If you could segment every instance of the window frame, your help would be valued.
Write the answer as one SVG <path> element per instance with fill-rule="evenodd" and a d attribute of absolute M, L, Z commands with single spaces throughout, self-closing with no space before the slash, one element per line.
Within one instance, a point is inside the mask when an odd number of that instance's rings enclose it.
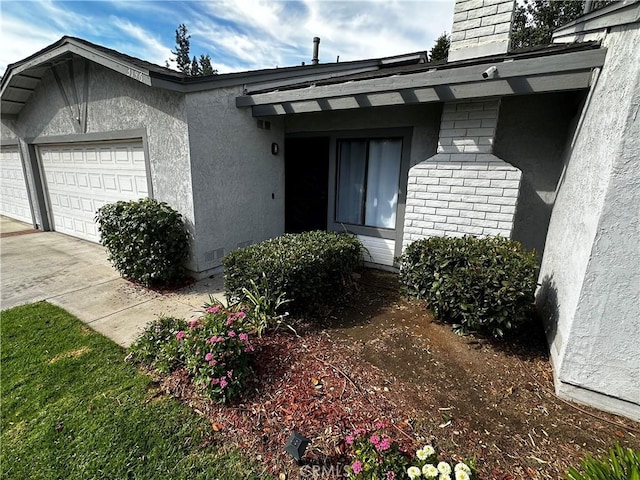
<path fill-rule="evenodd" d="M 327 229 L 340 232 L 345 231 L 359 235 L 395 240 L 397 245 L 401 244 L 404 227 L 404 222 L 406 203 L 406 194 L 411 153 L 411 144 L 413 128 L 407 127 L 405 128 L 391 128 L 359 130 L 336 132 L 329 132 L 330 138 L 329 187 L 329 193 L 327 213 Z M 402 143 L 398 190 L 398 196 L 396 208 L 396 222 L 394 228 L 386 228 L 346 223 L 336 221 L 338 174 L 339 141 L 358 140 L 379 140 L 381 139 L 400 139 Z M 364 196 L 366 200 L 366 190 Z"/>

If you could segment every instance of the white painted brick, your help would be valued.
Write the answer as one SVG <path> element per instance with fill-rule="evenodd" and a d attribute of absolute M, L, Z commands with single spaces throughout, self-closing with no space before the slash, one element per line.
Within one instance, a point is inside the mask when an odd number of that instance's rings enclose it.
<path fill-rule="evenodd" d="M 493 137 L 479 137 L 478 145 L 488 145 L 492 146 L 494 142 L 494 141 Z"/>
<path fill-rule="evenodd" d="M 481 18 L 485 16 L 493 15 L 497 13 L 498 9 L 498 5 L 491 5 L 493 6 L 483 7 L 471 10 L 467 12 L 467 19 Z"/>
<path fill-rule="evenodd" d="M 471 225 L 474 226 L 490 228 L 496 228 L 497 226 L 497 221 L 490 220 L 472 219 L 471 220 Z"/>
<path fill-rule="evenodd" d="M 483 188 L 479 187 L 476 191 L 476 194 L 480 195 L 493 196 L 501 196 L 503 191 L 502 189 L 496 188 Z"/>
<path fill-rule="evenodd" d="M 495 132 L 495 128 L 473 128 L 471 129 L 467 129 L 466 134 L 468 136 L 484 136 L 489 137 L 493 136 Z"/>
<path fill-rule="evenodd" d="M 511 22 L 506 22 L 504 23 L 496 24 L 495 27 L 494 31 L 494 35 L 503 34 L 509 35 L 511 28 Z"/>
<path fill-rule="evenodd" d="M 423 229 L 423 235 L 424 237 L 435 236 L 441 236 L 439 237 L 445 236 L 445 232 L 443 230 L 439 230 L 434 228 L 435 229 Z"/>
<path fill-rule="evenodd" d="M 417 200 L 418 199 L 427 201 L 432 200 L 437 200 L 437 195 L 439 194 L 423 191 L 425 192 L 416 192 L 415 196 Z"/>
<path fill-rule="evenodd" d="M 469 114 L 470 113 L 465 111 L 461 112 L 456 111 L 454 112 L 443 113 L 442 118 L 443 121 L 453 121 L 455 126 L 456 121 L 459 121 L 468 120 Z M 444 128 L 441 124 L 441 129 Z M 453 127 L 456 128 L 461 128 L 459 127 Z"/>
<path fill-rule="evenodd" d="M 497 5 L 505 3 L 509 3 L 509 4 L 513 5 L 514 1 L 515 0 L 483 0 L 483 5 L 487 6 L 490 5 Z"/>
<path fill-rule="evenodd" d="M 515 212 L 515 205 L 502 205 L 500 208 L 500 213 L 510 214 L 514 214 Z"/>
<path fill-rule="evenodd" d="M 456 217 L 448 217 L 447 219 L 447 223 L 449 224 L 462 225 L 469 225 L 471 224 L 471 220 L 470 218 Z"/>
<path fill-rule="evenodd" d="M 506 189 L 506 187 L 503 191 L 503 195 L 504 197 L 508 197 L 517 198 L 518 196 L 519 190 L 517 189 Z"/>
<path fill-rule="evenodd" d="M 490 180 L 486 179 L 468 178 L 464 178 L 463 181 L 464 186 L 481 187 L 489 187 L 490 185 Z"/>
<path fill-rule="evenodd" d="M 465 119 L 466 120 L 456 120 L 454 123 L 454 128 L 480 128 L 482 125 L 482 120 L 478 119 L 469 120 Z M 465 116 L 468 117 L 468 112 L 465 112 Z"/>
<path fill-rule="evenodd" d="M 463 147 L 453 146 L 438 146 L 437 151 L 439 153 L 458 153 L 462 151 L 463 151 Z"/>
<path fill-rule="evenodd" d="M 466 154 L 463 153 L 459 154 L 451 154 L 451 161 L 454 162 L 460 162 L 461 165 L 471 162 L 475 162 L 476 158 L 476 155 L 472 154 Z"/>
<path fill-rule="evenodd" d="M 454 171 L 453 173 L 453 177 L 456 178 L 468 178 L 473 179 L 477 178 L 480 172 L 476 171 L 466 170 L 461 170 L 459 171 Z"/>
<path fill-rule="evenodd" d="M 439 229 L 445 231 L 453 232 L 457 231 L 457 225 L 454 225 L 446 223 L 435 223 L 434 226 L 435 229 Z"/>
<path fill-rule="evenodd" d="M 487 179 L 499 179 L 503 180 L 506 178 L 507 172 L 499 171 L 484 171 L 478 173 L 478 178 Z"/>
<path fill-rule="evenodd" d="M 439 183 L 439 178 L 429 177 L 418 177 L 416 180 L 416 184 L 419 185 L 438 185 Z"/>
<path fill-rule="evenodd" d="M 414 227 L 406 227 L 405 225 L 404 230 L 404 232 L 410 234 L 422 234 L 422 228 Z"/>
<path fill-rule="evenodd" d="M 457 103 L 456 106 L 456 111 L 460 112 L 462 111 L 466 111 L 470 112 L 475 111 L 480 111 L 484 110 L 484 105 L 480 103 L 466 102 L 462 103 Z"/>
<path fill-rule="evenodd" d="M 463 164 L 462 168 L 466 170 L 476 170 L 480 171 L 487 170 L 488 167 L 487 164 L 472 162 L 470 162 L 466 164 Z"/>
<path fill-rule="evenodd" d="M 469 226 L 464 225 L 466 226 L 459 226 L 459 232 L 462 233 L 469 235 L 475 235 L 473 236 L 482 235 L 483 233 L 483 227 Z"/>
<path fill-rule="evenodd" d="M 513 218 L 513 216 L 509 214 L 496 213 L 492 213 L 490 212 L 488 213 L 487 213 L 485 218 L 488 220 L 494 220 L 498 221 L 507 222 L 511 221 Z"/>
<path fill-rule="evenodd" d="M 492 150 L 492 145 L 475 145 L 473 146 L 464 146 L 463 149 L 465 153 L 490 153 Z"/>
<path fill-rule="evenodd" d="M 441 185 L 462 186 L 464 181 L 464 179 L 460 178 L 440 178 L 440 183 Z"/>
<path fill-rule="evenodd" d="M 497 118 L 498 114 L 498 110 L 490 110 L 484 109 L 486 110 L 479 111 L 469 112 L 469 119 L 493 119 Z"/>
<path fill-rule="evenodd" d="M 445 208 L 440 208 L 436 210 L 436 214 L 439 215 L 443 215 L 449 217 L 457 217 L 460 215 L 460 211 L 455 209 Z"/>
<path fill-rule="evenodd" d="M 453 22 L 460 22 L 466 20 L 467 20 L 469 11 L 462 11 L 454 14 L 453 18 Z M 497 5 L 495 8 L 496 11 L 491 13 L 497 13 Z"/>
<path fill-rule="evenodd" d="M 501 229 L 503 229 L 509 231 L 512 229 L 513 225 L 512 221 L 504 222 L 500 222 L 499 220 L 498 224 L 498 228 Z"/>
<path fill-rule="evenodd" d="M 498 4 L 497 5 L 497 13 L 501 13 L 508 12 L 512 13 L 514 9 L 514 5 L 513 2 L 509 1 L 510 2 L 505 2 Z"/>
<path fill-rule="evenodd" d="M 416 178 L 415 176 L 409 176 L 408 179 L 408 184 L 413 184 L 417 183 Z"/>
<path fill-rule="evenodd" d="M 453 31 L 457 31 L 473 29 L 481 27 L 481 18 L 474 18 L 474 19 L 455 22 L 453 25 Z"/>
<path fill-rule="evenodd" d="M 465 135 L 466 133 L 466 129 L 457 129 L 453 128 L 455 129 L 448 129 L 442 130 L 441 128 L 440 135 L 439 133 L 440 138 L 447 137 L 461 137 Z"/>
<path fill-rule="evenodd" d="M 427 185 L 413 184 L 410 186 L 410 190 L 414 192 L 426 192 Z"/>
<path fill-rule="evenodd" d="M 458 231 L 454 232 L 448 232 L 448 235 L 451 237 L 463 237 L 466 235 L 462 232 Z M 465 228 L 465 226 L 458 226 L 458 228 Z"/>
<path fill-rule="evenodd" d="M 409 215 L 413 213 L 413 208 L 415 207 L 407 202 L 407 204 L 405 207 L 405 219 L 409 218 L 406 216 Z"/>
<path fill-rule="evenodd" d="M 516 171 L 519 170 L 515 167 L 504 162 L 496 163 L 498 162 L 492 162 L 490 165 L 490 169 L 497 171 Z"/>
<path fill-rule="evenodd" d="M 494 187 L 504 188 L 511 189 L 517 189 L 519 186 L 519 181 L 517 180 L 491 180 L 491 186 Z"/>
<path fill-rule="evenodd" d="M 425 215 L 423 219 L 423 221 L 428 222 L 426 221 L 430 222 L 441 223 L 446 222 L 446 218 L 445 216 L 431 215 Z"/>
<path fill-rule="evenodd" d="M 487 25 L 485 26 L 481 26 L 477 28 L 473 28 L 465 30 L 465 40 L 470 39 L 489 36 L 494 34 L 495 29 L 495 25 Z M 475 21 L 471 20 L 470 22 Z"/>
<path fill-rule="evenodd" d="M 438 200 L 440 200 L 450 202 L 460 202 L 462 199 L 462 195 L 460 194 L 444 193 L 439 193 L 438 196 Z"/>
<path fill-rule="evenodd" d="M 454 50 L 459 50 L 465 48 L 476 46 L 478 45 L 479 39 L 480 38 L 471 38 L 473 39 L 468 39 L 462 40 L 455 42 L 451 42 L 450 51 Z"/>
<path fill-rule="evenodd" d="M 460 146 L 475 145 L 478 143 L 479 138 L 477 137 L 465 137 L 463 138 L 452 138 L 452 144 L 456 146 Z"/>
<path fill-rule="evenodd" d="M 520 179 L 522 175 L 520 171 L 510 171 L 506 172 L 506 179 L 509 180 L 520 180 Z"/>
<path fill-rule="evenodd" d="M 447 170 L 452 171 L 452 176 L 455 170 L 460 170 L 462 166 L 463 165 L 459 162 L 443 162 L 437 165 L 438 172 L 441 172 Z"/>
<path fill-rule="evenodd" d="M 470 195 L 463 195 L 462 197 L 462 201 L 470 203 L 475 203 L 479 204 L 488 203 L 488 199 L 486 196 Z"/>
<path fill-rule="evenodd" d="M 506 197 L 502 196 L 504 197 L 489 197 L 488 200 L 489 203 L 497 206 L 506 205 L 514 205 L 516 201 L 516 198 L 512 197 Z"/>
<path fill-rule="evenodd" d="M 475 211 L 484 212 L 492 212 L 499 213 L 500 211 L 500 205 L 497 205 L 489 200 L 491 202 L 487 204 L 483 204 L 477 203 L 473 206 Z"/>
<path fill-rule="evenodd" d="M 438 142 L 438 146 L 448 146 L 453 145 L 453 143 L 455 139 L 455 137 L 445 137 L 443 138 L 439 138 Z"/>
<path fill-rule="evenodd" d="M 484 220 L 485 218 L 485 212 L 474 211 L 466 210 L 461 210 L 460 215 L 461 217 L 473 219 L 479 219 Z"/>
<path fill-rule="evenodd" d="M 429 205 L 430 206 L 420 206 L 414 207 L 414 211 L 415 213 L 423 215 L 422 219 L 423 217 L 424 219 L 424 215 L 431 215 L 436 214 L 437 209 L 433 207 Z"/>
<path fill-rule="evenodd" d="M 405 214 L 405 220 L 413 221 L 418 220 L 422 220 L 424 215 L 411 212 Z"/>
<path fill-rule="evenodd" d="M 443 115 L 444 113 L 455 112 L 456 110 L 456 104 L 451 102 L 447 103 L 445 103 L 443 107 Z"/>
<path fill-rule="evenodd" d="M 511 237 L 510 236 L 510 231 L 506 231 L 502 229 L 486 229 L 485 227 L 484 231 L 484 235 L 491 236 L 499 236 L 507 238 Z"/>
<path fill-rule="evenodd" d="M 440 127 L 442 129 L 450 129 L 454 128 L 454 121 L 442 121 Z M 445 114 L 443 112 L 443 119 Z"/>
<path fill-rule="evenodd" d="M 493 26 L 503 23 L 507 23 L 511 21 L 511 16 L 512 16 L 511 12 L 497 13 L 497 5 L 495 9 L 496 14 L 492 15 L 491 14 L 481 17 L 481 27 L 492 25 Z"/>
<path fill-rule="evenodd" d="M 438 167 L 438 169 L 433 168 L 435 169 L 429 171 L 429 175 L 430 177 L 441 178 L 451 178 L 453 175 L 453 170 L 446 169 Z"/>
<path fill-rule="evenodd" d="M 473 195 L 477 194 L 476 187 L 464 186 L 458 187 L 460 186 L 455 186 L 451 187 L 451 193 L 464 194 Z"/>
<path fill-rule="evenodd" d="M 455 3 L 454 8 L 454 12 L 456 13 L 473 9 L 480 8 L 484 6 L 484 0 L 468 0 L 466 1 L 459 1 Z"/>
<path fill-rule="evenodd" d="M 471 203 L 462 202 L 458 201 L 450 201 L 449 204 L 449 208 L 461 210 L 461 215 L 463 210 L 468 211 L 473 209 L 473 204 Z"/>
<path fill-rule="evenodd" d="M 448 207 L 448 203 L 447 201 L 437 200 L 429 200 L 426 205 L 429 207 L 440 208 L 446 208 Z"/>
<path fill-rule="evenodd" d="M 427 192 L 434 193 L 450 193 L 453 187 L 445 185 L 428 185 L 427 188 Z"/>
<path fill-rule="evenodd" d="M 481 124 L 480 126 L 484 128 L 495 128 L 497 124 L 497 119 L 493 118 L 489 118 L 491 119 L 483 119 L 481 120 Z"/>

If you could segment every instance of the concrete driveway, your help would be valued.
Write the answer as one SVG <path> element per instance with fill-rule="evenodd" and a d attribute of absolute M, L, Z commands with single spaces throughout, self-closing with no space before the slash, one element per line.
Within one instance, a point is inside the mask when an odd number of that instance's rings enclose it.
<path fill-rule="evenodd" d="M 125 347 L 133 342 L 143 326 L 161 314 L 187 318 L 198 314 L 202 306 L 212 295 L 220 300 L 224 299 L 222 277 L 204 280 L 178 291 L 167 294 L 160 294 L 132 284 L 121 278 L 108 262 L 105 249 L 100 245 L 53 232 L 42 232 L 20 222 L 0 216 L 0 306 L 2 310 L 25 304 L 44 300 L 63 308 L 99 332 Z"/>

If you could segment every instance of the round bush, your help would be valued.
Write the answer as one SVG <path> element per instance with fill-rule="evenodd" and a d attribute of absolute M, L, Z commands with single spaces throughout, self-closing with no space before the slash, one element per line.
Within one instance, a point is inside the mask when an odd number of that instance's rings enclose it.
<path fill-rule="evenodd" d="M 108 250 L 109 259 L 121 275 L 148 286 L 159 285 L 169 285 L 183 279 L 185 275 L 183 263 L 188 255 L 188 238 L 181 215 L 167 204 L 148 198 L 138 201 L 122 201 L 105 205 L 99 209 L 96 216 L 102 243 Z"/>
<path fill-rule="evenodd" d="M 412 243 L 407 247 L 400 260 L 400 277 L 406 293 L 417 298 L 426 299 L 436 318 L 459 326 L 463 329 L 488 332 L 500 338 L 506 331 L 515 329 L 530 318 L 536 285 L 538 269 L 535 253 L 526 251 L 518 242 L 499 237 L 485 238 L 465 237 L 461 238 L 443 237 L 433 237 Z"/>

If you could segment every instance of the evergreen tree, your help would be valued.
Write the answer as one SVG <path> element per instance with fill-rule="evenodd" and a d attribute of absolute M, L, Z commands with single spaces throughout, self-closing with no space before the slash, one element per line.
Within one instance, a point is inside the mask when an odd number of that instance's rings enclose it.
<path fill-rule="evenodd" d="M 170 52 L 175 55 L 175 59 L 171 60 L 177 64 L 178 70 L 189 76 L 191 72 L 191 60 L 189 52 L 190 46 L 188 31 L 185 24 L 180 24 L 175 32 L 176 49 Z"/>
<path fill-rule="evenodd" d="M 200 67 L 200 75 L 214 75 L 218 73 L 217 69 L 213 69 L 211 62 L 211 58 L 209 54 L 204 55 L 200 55 L 200 61 L 199 59 Z"/>
<path fill-rule="evenodd" d="M 196 56 L 193 56 L 193 58 L 191 64 L 189 75 L 192 76 L 201 76 L 202 72 Z"/>
<path fill-rule="evenodd" d="M 524 3 L 516 6 L 512 27 L 511 44 L 512 49 L 524 48 L 550 44 L 553 31 L 563 25 L 567 24 L 583 14 L 585 2 L 572 0 L 524 0 Z M 612 0 L 600 0 L 593 2 L 594 9 L 600 8 L 612 2 Z"/>
<path fill-rule="evenodd" d="M 447 61 L 448 53 L 450 45 L 450 38 L 445 31 L 436 41 L 435 45 L 432 48 L 429 53 L 429 61 L 438 61 L 442 60 Z"/>

